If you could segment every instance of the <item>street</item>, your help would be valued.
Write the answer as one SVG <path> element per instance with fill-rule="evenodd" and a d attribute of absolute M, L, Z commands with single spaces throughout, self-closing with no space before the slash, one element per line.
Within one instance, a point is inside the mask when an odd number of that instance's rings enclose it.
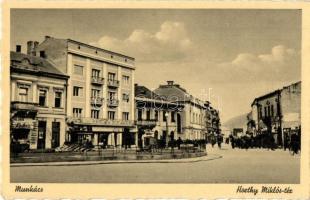
<path fill-rule="evenodd" d="M 247 150 L 241 149 L 232 149 L 227 146 L 220 150 L 216 147 L 212 148 L 209 145 L 207 153 L 220 155 L 223 157 L 213 160 L 185 163 L 137 163 L 115 164 L 84 165 L 70 166 L 42 166 L 20 167 L 11 167 L 11 182 L 22 182 L 29 183 L 34 182 L 57 183 L 282 183 L 291 184 L 300 182 L 300 155 L 291 156 L 288 151 L 278 150 L 274 151 L 263 149 L 251 149 Z"/>

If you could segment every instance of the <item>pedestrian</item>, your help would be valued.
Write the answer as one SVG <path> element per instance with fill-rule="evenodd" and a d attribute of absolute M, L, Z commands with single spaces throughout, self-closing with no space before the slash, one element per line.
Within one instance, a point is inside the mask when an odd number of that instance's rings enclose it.
<path fill-rule="evenodd" d="M 179 148 L 180 150 L 180 146 L 183 142 L 180 136 L 177 141 L 178 150 Z"/>

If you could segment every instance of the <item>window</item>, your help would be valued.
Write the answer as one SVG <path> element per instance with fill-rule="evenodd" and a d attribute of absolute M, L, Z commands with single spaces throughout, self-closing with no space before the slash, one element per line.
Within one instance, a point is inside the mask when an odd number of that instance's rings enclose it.
<path fill-rule="evenodd" d="M 129 120 L 129 112 L 123 112 L 122 115 L 122 119 L 125 120 Z"/>
<path fill-rule="evenodd" d="M 166 115 L 166 111 L 163 111 L 163 121 L 167 121 Z"/>
<path fill-rule="evenodd" d="M 123 94 L 123 101 L 128 102 L 129 102 L 129 95 L 124 93 Z"/>
<path fill-rule="evenodd" d="M 92 89 L 91 97 L 100 97 L 100 90 L 96 89 Z"/>
<path fill-rule="evenodd" d="M 274 107 L 275 106 L 271 105 L 271 115 L 273 118 L 274 114 Z"/>
<path fill-rule="evenodd" d="M 175 112 L 171 112 L 171 122 L 175 122 Z"/>
<path fill-rule="evenodd" d="M 155 110 L 155 120 L 158 121 L 159 115 L 159 114 L 158 110 Z"/>
<path fill-rule="evenodd" d="M 268 106 L 268 116 L 270 116 L 270 106 Z"/>
<path fill-rule="evenodd" d="M 46 106 L 46 91 L 44 90 L 39 90 L 39 106 Z"/>
<path fill-rule="evenodd" d="M 115 112 L 113 111 L 108 111 L 108 119 L 110 120 L 114 120 L 115 118 Z"/>
<path fill-rule="evenodd" d="M 129 76 L 123 75 L 122 78 L 124 85 L 129 85 Z"/>
<path fill-rule="evenodd" d="M 92 69 L 92 77 L 100 77 L 100 70 L 94 69 Z"/>
<path fill-rule="evenodd" d="M 146 113 L 146 119 L 149 120 L 150 120 L 150 110 L 147 110 Z"/>
<path fill-rule="evenodd" d="M 110 100 L 117 99 L 115 98 L 116 94 L 115 92 L 109 92 L 109 98 Z"/>
<path fill-rule="evenodd" d="M 91 112 L 91 118 L 96 119 L 100 118 L 99 117 L 99 110 L 96 110 L 92 109 Z"/>
<path fill-rule="evenodd" d="M 78 65 L 74 65 L 74 74 L 81 75 L 83 75 L 83 66 Z"/>
<path fill-rule="evenodd" d="M 27 102 L 28 100 L 28 88 L 19 88 L 19 100 L 22 102 Z"/>
<path fill-rule="evenodd" d="M 259 118 L 262 118 L 262 107 L 259 107 Z"/>
<path fill-rule="evenodd" d="M 140 108 L 138 111 L 138 120 L 141 121 L 142 119 L 142 110 Z"/>
<path fill-rule="evenodd" d="M 82 96 L 83 90 L 83 88 L 82 87 L 74 86 L 73 87 L 73 96 Z"/>
<path fill-rule="evenodd" d="M 82 109 L 80 108 L 73 108 L 73 117 L 82 117 Z"/>
<path fill-rule="evenodd" d="M 267 107 L 264 107 L 264 115 L 266 118 L 267 114 Z"/>
<path fill-rule="evenodd" d="M 114 73 L 109 72 L 108 75 L 108 80 L 115 80 L 115 78 L 116 74 Z"/>
<path fill-rule="evenodd" d="M 60 108 L 61 106 L 62 93 L 60 92 L 55 92 L 55 106 L 54 104 L 55 108 Z"/>

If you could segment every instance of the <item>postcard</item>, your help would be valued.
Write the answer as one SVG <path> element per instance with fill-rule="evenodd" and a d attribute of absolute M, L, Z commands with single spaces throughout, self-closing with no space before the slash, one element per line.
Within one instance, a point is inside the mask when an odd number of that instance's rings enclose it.
<path fill-rule="evenodd" d="M 309 29 L 310 7 L 307 3 L 273 2 L 264 2 L 140 1 L 71 1 L 5 1 L 3 5 L 2 64 L 2 166 L 2 194 L 4 199 L 23 198 L 131 199 L 217 199 L 260 198 L 309 199 L 309 94 Z"/>

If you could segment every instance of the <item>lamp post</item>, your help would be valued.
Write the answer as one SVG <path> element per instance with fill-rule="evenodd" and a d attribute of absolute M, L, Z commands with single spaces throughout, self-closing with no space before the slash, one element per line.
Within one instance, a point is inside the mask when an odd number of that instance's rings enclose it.
<path fill-rule="evenodd" d="M 168 117 L 169 115 L 166 111 L 165 115 L 166 123 L 166 135 L 164 139 L 165 139 L 166 147 L 168 145 L 167 141 L 167 137 L 169 133 L 168 130 Z"/>

